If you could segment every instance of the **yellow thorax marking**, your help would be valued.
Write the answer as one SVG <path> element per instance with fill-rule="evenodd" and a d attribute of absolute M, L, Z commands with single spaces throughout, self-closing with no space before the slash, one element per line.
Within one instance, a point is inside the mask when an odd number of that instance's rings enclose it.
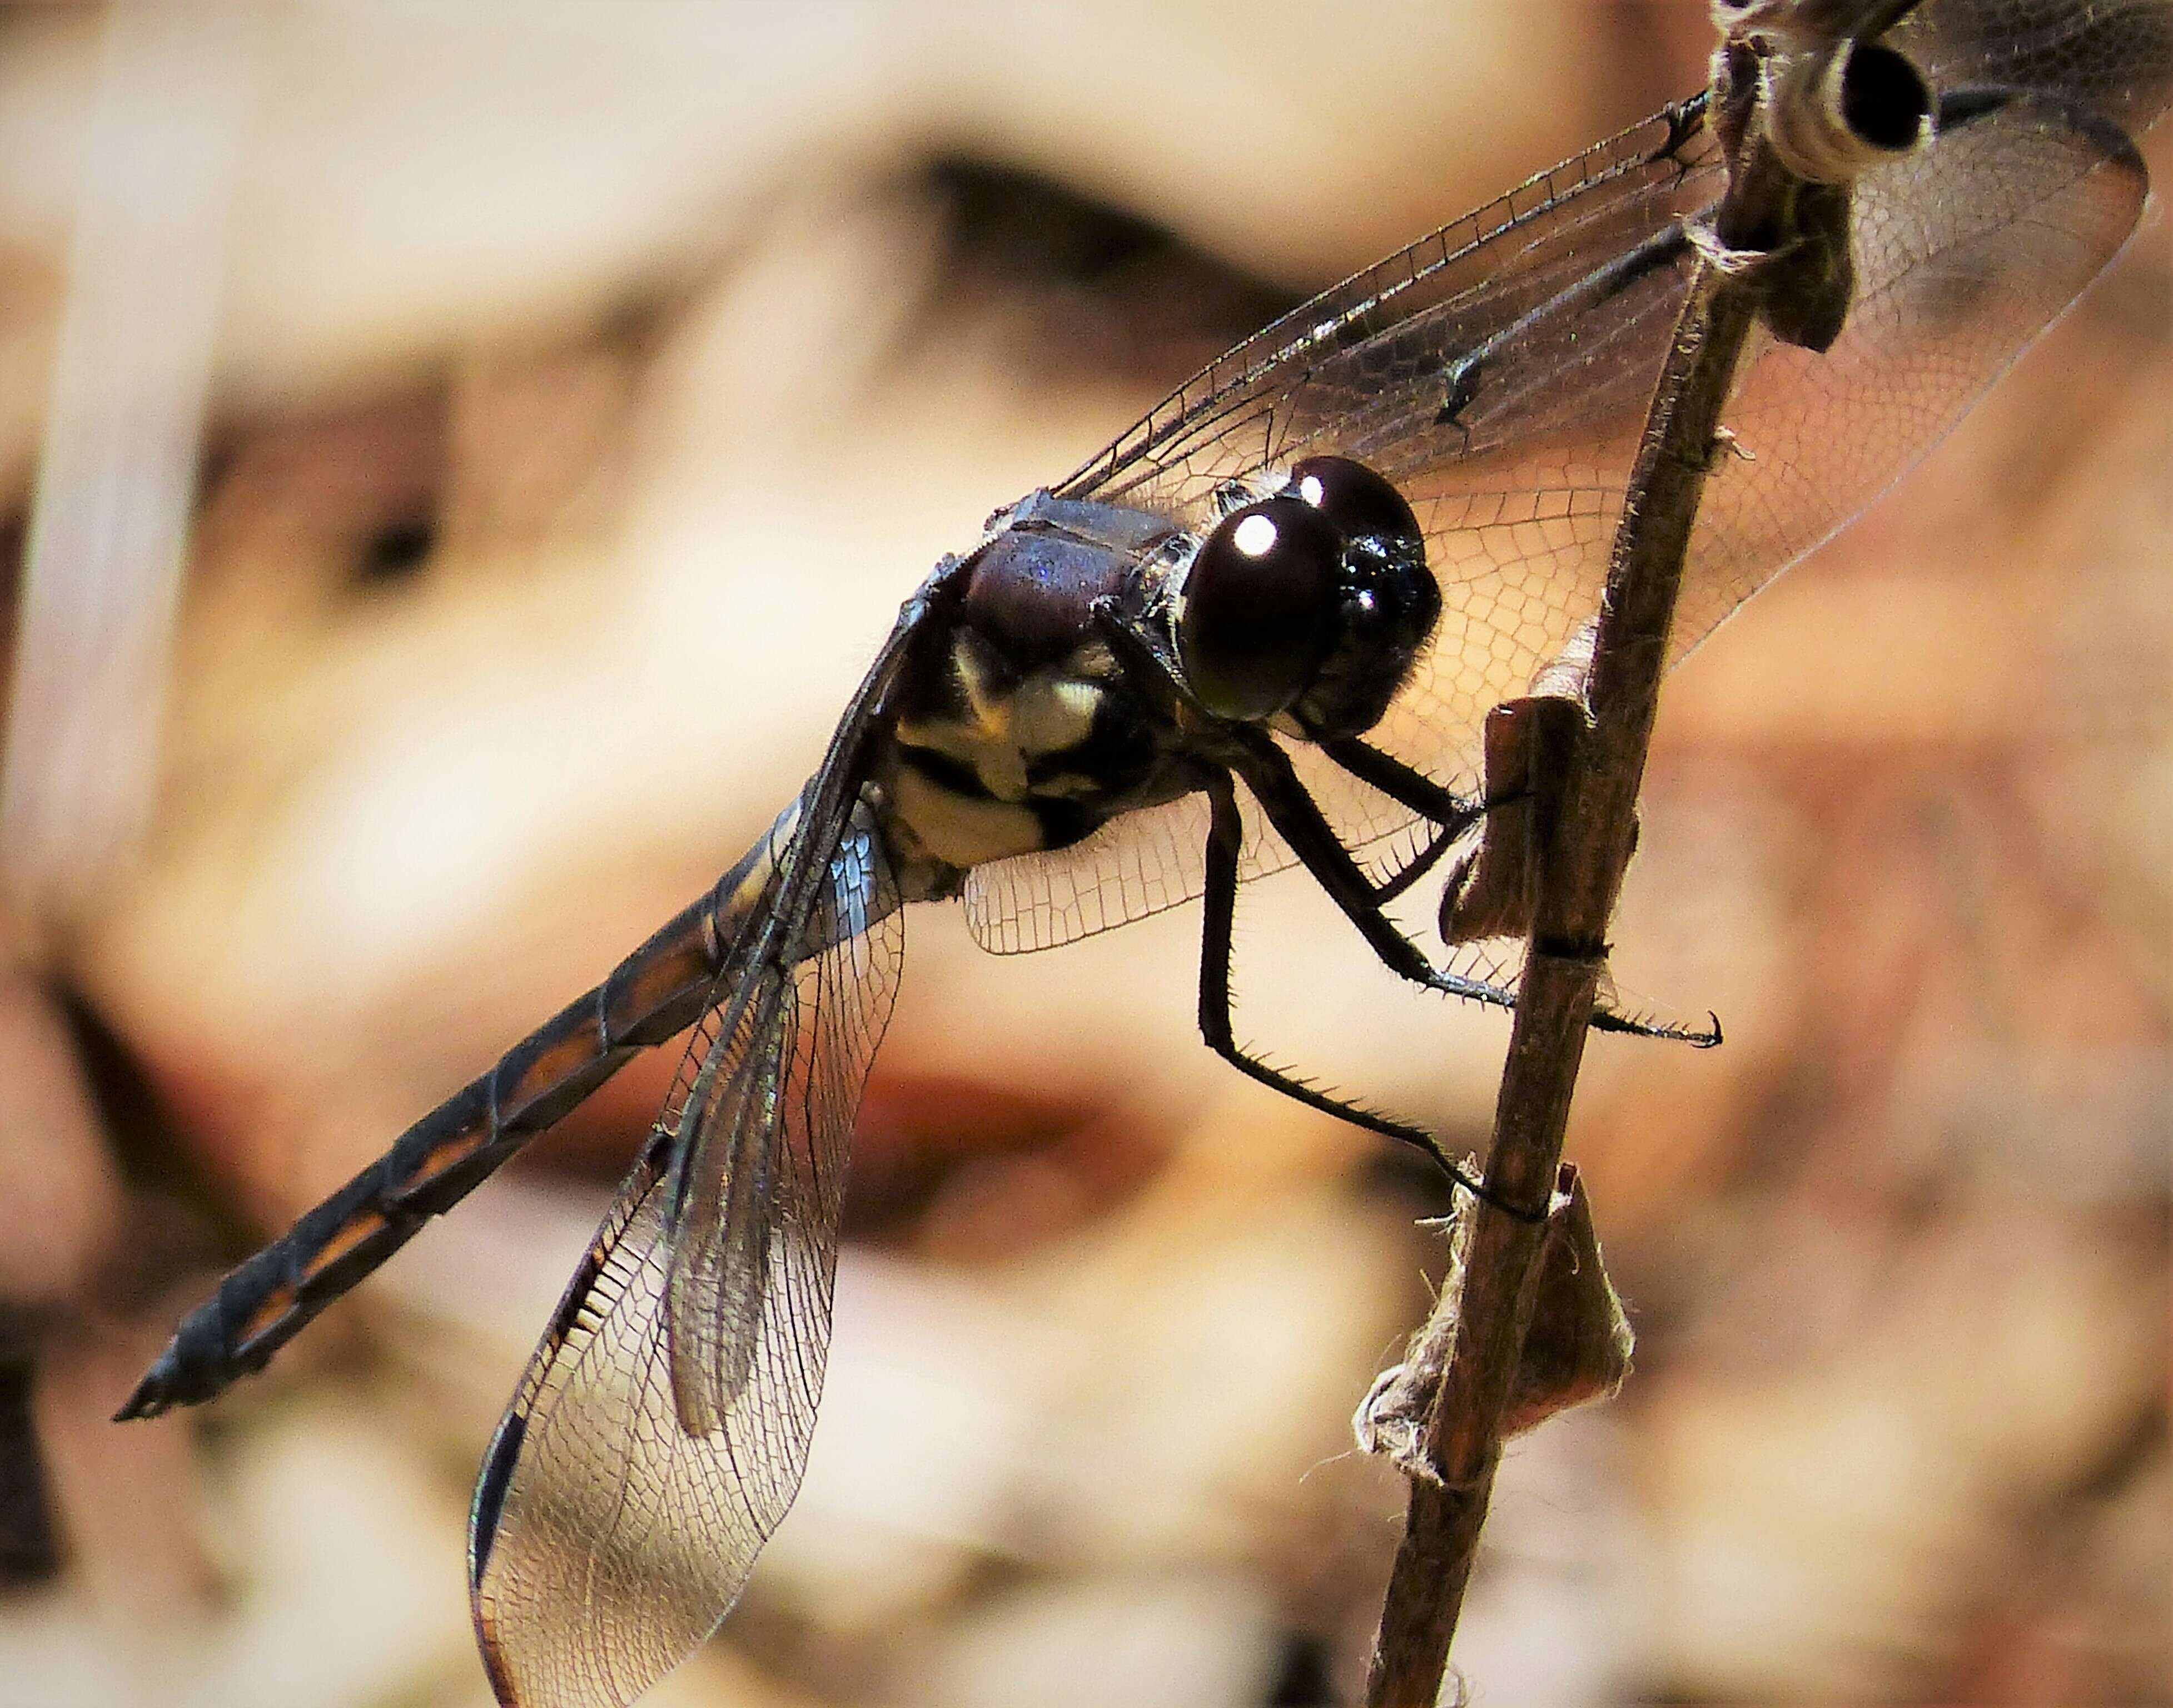
<path fill-rule="evenodd" d="M 996 668 L 985 641 L 968 630 L 957 636 L 952 649 L 953 677 L 967 705 L 964 718 L 901 722 L 895 732 L 901 743 L 932 750 L 972 768 L 989 795 L 1000 801 L 1019 802 L 1028 797 L 1027 765 L 1031 759 L 1076 748 L 1087 739 L 1103 689 L 1066 669 L 1050 666 L 1030 673 L 1008 691 L 995 685 Z"/>

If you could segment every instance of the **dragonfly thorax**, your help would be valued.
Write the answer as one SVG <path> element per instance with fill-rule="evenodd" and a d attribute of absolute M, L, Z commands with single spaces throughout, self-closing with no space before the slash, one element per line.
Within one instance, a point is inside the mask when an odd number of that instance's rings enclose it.
<path fill-rule="evenodd" d="M 1280 720 L 1316 741 L 1361 734 L 1381 720 L 1432 634 L 1442 604 L 1415 515 L 1393 484 L 1356 462 L 1324 455 L 1297 462 L 1267 496 L 1229 511 L 1196 544 L 1155 511 L 1035 495 L 1001 516 L 982 546 L 958 567 L 958 597 L 916 649 L 873 775 L 902 881 L 910 895 L 948 893 L 970 868 L 1015 856 L 1066 848 L 1121 814 L 1200 788 L 1201 764 L 1216 764 L 1219 726 Z"/>
<path fill-rule="evenodd" d="M 1118 814 L 1185 792 L 1173 759 L 1177 735 L 1146 703 L 1096 613 L 1129 593 L 1138 567 L 1178 535 L 1174 525 L 1149 512 L 1035 496 L 1014 509 L 965 566 L 956 610 L 931 630 L 914 659 L 875 773 L 894 851 L 909 892 L 947 889 L 968 869 L 997 859 L 1069 846 Z M 947 870 L 915 879 L 905 874 L 930 864 Z"/>

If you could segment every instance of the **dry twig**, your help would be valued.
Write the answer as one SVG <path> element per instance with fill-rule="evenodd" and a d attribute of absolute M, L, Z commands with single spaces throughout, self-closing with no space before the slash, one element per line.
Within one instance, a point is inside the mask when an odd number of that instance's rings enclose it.
<path fill-rule="evenodd" d="M 1782 121 L 1803 127 L 1804 116 L 1768 110 L 1775 88 L 1836 88 L 1852 55 L 1875 54 L 1903 101 L 1924 93 L 1895 54 L 1867 43 L 1891 22 L 1894 4 L 1813 43 L 1781 30 L 1782 50 L 1752 24 L 1771 25 L 1787 0 L 1744 8 L 1722 3 L 1733 31 L 1714 61 L 1713 114 L 1730 161 L 1728 192 L 1694 237 L 1699 254 L 1631 473 L 1593 649 L 1584 722 L 1551 784 L 1558 792 L 1536 852 L 1536 899 L 1485 1181 L 1495 1200 L 1532 1207 L 1529 1219 L 1472 1199 L 1449 1285 L 1413 1364 L 1440 1370 L 1418 1446 L 1405 1532 L 1390 1581 L 1367 1682 L 1368 1708 L 1425 1708 L 1437 1701 L 1505 1433 L 1533 1420 L 1526 1344 L 1551 1247 L 1575 1235 L 1571 1176 L 1560 1164 L 1564 1127 L 1606 952 L 1606 932 L 1635 835 L 1635 812 L 1681 573 L 1706 476 L 1722 442 L 1720 419 L 1747 335 L 1761 317 L 1778 338 L 1820 349 L 1836 334 L 1849 305 L 1847 183 L 1811 181 L 1782 160 L 1771 138 Z M 1823 57 L 1835 79 L 1773 75 L 1782 53 Z M 1594 1322 L 1570 1338 L 1597 1348 L 1613 1339 L 1613 1322 Z M 1569 1308 L 1604 1311 L 1612 1292 L 1602 1286 Z M 1552 1408 L 1593 1396 L 1590 1384 L 1564 1394 Z"/>

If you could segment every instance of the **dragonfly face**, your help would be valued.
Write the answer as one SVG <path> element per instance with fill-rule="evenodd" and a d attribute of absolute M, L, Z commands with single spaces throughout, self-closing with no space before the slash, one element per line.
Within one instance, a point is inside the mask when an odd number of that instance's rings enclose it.
<path fill-rule="evenodd" d="M 1493 709 L 1573 674 L 1600 597 L 1630 465 L 1723 167 L 1702 97 L 1669 109 L 1328 291 L 1216 361 L 1065 481 L 1016 505 L 909 598 L 801 795 L 715 887 L 281 1239 L 239 1267 L 182 1326 L 121 1415 L 206 1399 L 262 1365 L 312 1317 L 639 1051 L 693 1031 L 673 1095 L 539 1343 L 486 1458 L 471 1525 L 472 1603 L 486 1663 L 502 1701 L 563 1708 L 630 1702 L 720 1621 L 799 1485 L 822 1378 L 847 1141 L 902 966 L 903 902 L 957 896 L 982 945 L 999 953 L 1048 947 L 1200 898 L 1202 1035 L 1232 1065 L 1294 1098 L 1437 1153 L 1423 1130 L 1350 1106 L 1248 1055 L 1231 1031 L 1231 942 L 1241 880 L 1301 863 L 1388 968 L 1432 989 L 1505 1004 L 1461 927 L 1442 927 L 1439 963 L 1384 910 L 1482 822 L 1486 732 Z M 1827 201 L 1848 258 L 1794 331 L 1771 315 L 1744 356 L 1690 543 L 1675 633 L 1678 657 L 1760 586 L 1843 524 L 1914 462 L 2119 250 L 2143 209 L 2149 177 L 2133 142 L 2173 90 L 2173 20 L 2165 0 L 1922 0 L 1881 40 L 1922 74 L 1922 129 Z"/>

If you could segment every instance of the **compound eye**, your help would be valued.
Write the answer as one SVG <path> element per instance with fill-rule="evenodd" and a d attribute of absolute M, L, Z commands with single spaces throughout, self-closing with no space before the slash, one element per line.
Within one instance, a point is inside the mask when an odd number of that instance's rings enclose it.
<path fill-rule="evenodd" d="M 1318 511 L 1349 538 L 1377 538 L 1418 541 L 1423 538 L 1410 505 L 1389 481 L 1360 462 L 1341 457 L 1319 456 L 1303 459 L 1292 467 L 1288 492 Z"/>
<path fill-rule="evenodd" d="M 1221 718 L 1251 721 L 1270 716 L 1291 704 L 1310 686 L 1335 643 L 1344 535 L 1320 511 L 1296 497 L 1281 497 L 1248 505 L 1224 517 L 1200 548 L 1187 572 L 1177 642 L 1189 685 L 1200 704 Z"/>

